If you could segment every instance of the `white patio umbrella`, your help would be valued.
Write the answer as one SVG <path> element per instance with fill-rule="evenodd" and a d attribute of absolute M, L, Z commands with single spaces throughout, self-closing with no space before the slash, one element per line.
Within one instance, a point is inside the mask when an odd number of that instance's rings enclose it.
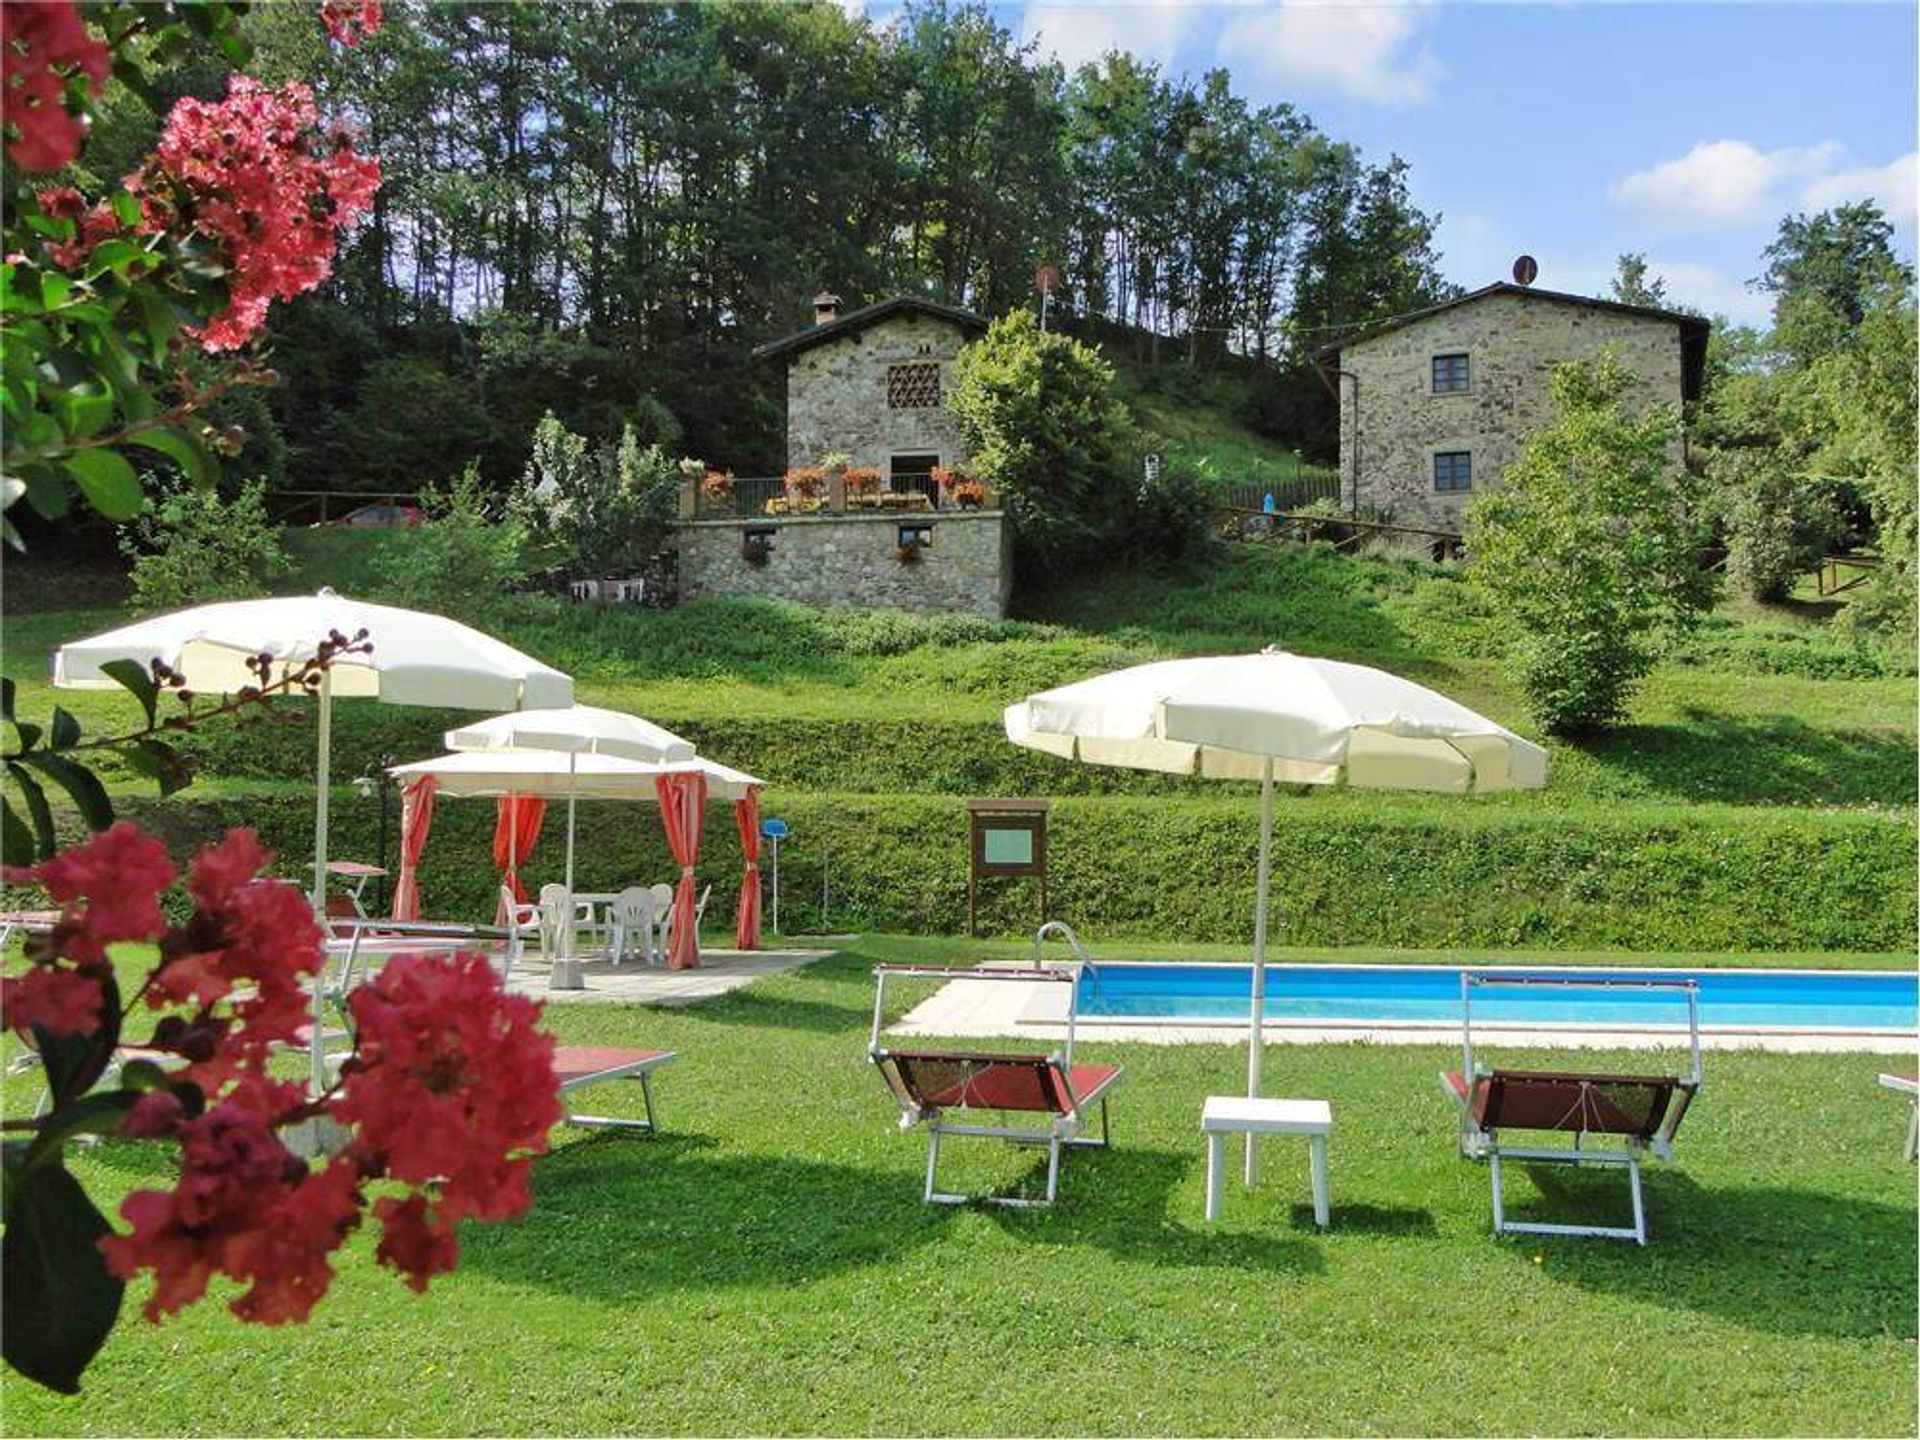
<path fill-rule="evenodd" d="M 1248 1094 L 1260 1095 L 1274 781 L 1462 793 L 1544 785 L 1548 759 L 1542 749 L 1432 690 L 1374 668 L 1267 649 L 1256 654 L 1174 660 L 1132 667 L 1034 695 L 1004 711 L 1006 734 L 1015 744 L 1088 763 L 1261 782 L 1261 819 L 1257 869 Z M 1248 1137 L 1246 1172 L 1249 1184 L 1256 1173 L 1252 1135 Z"/>
<path fill-rule="evenodd" d="M 317 912 L 325 909 L 332 703 L 336 697 L 368 697 L 395 704 L 478 709 L 505 709 L 522 706 L 563 707 L 572 703 L 572 678 L 475 629 L 439 615 L 353 600 L 324 588 L 315 595 L 215 603 L 163 615 L 62 646 L 54 655 L 54 684 L 59 687 L 105 689 L 116 684 L 101 668 L 114 660 L 130 659 L 144 668 L 157 658 L 182 675 L 188 688 L 201 693 L 231 693 L 260 681 L 245 662 L 265 653 L 286 672 L 312 658 L 320 642 L 336 631 L 350 638 L 365 630 L 370 652 L 340 655 L 323 674 L 317 695 L 315 847 L 313 897 Z"/>
<path fill-rule="evenodd" d="M 579 756 L 605 756 L 651 764 L 691 760 L 696 753 L 692 742 L 633 714 L 599 707 L 575 705 L 566 708 L 529 710 L 499 715 L 446 732 L 443 740 L 451 751 L 541 750 L 565 753 L 569 758 L 568 773 L 577 773 Z M 575 791 L 566 790 L 567 820 L 565 859 L 565 886 L 570 897 L 573 889 L 575 842 Z"/>

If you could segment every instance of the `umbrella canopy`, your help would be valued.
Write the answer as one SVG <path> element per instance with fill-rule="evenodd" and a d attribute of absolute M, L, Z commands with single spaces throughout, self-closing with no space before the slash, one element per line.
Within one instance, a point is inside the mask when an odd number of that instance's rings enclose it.
<path fill-rule="evenodd" d="M 318 691 L 316 835 L 313 892 L 316 909 L 324 909 L 332 700 L 337 696 L 370 697 L 397 704 L 483 709 L 568 706 L 573 699 L 570 677 L 473 628 L 438 615 L 353 600 L 325 588 L 314 595 L 216 603 L 170 613 L 62 646 L 54 655 L 54 685 L 73 688 L 111 688 L 115 683 L 100 667 L 127 658 L 146 668 L 157 658 L 182 675 L 188 688 L 204 693 L 230 693 L 259 681 L 245 661 L 264 653 L 290 670 L 313 657 L 320 642 L 335 630 L 351 638 L 364 629 L 371 650 L 337 657 L 324 674 Z"/>
<path fill-rule="evenodd" d="M 1458 793 L 1539 787 L 1546 782 L 1545 750 L 1432 690 L 1374 668 L 1267 649 L 1256 654 L 1184 659 L 1140 665 L 1034 695 L 1004 711 L 1006 736 L 1017 745 L 1088 763 L 1261 782 L 1261 823 L 1257 871 L 1248 1094 L 1260 1095 L 1274 783 L 1334 784 Z M 1248 1136 L 1247 1180 L 1255 1175 L 1253 1139 Z"/>
<path fill-rule="evenodd" d="M 693 743 L 636 715 L 599 707 L 575 705 L 566 708 L 526 710 L 499 715 L 448 731 L 443 739 L 451 751 L 518 749 L 615 756 L 641 762 L 683 761 L 695 757 Z"/>
<path fill-rule="evenodd" d="M 741 799 L 763 783 L 757 778 L 705 759 L 656 763 L 635 762 L 604 755 L 578 755 L 577 770 L 570 771 L 568 756 L 541 750 L 460 751 L 390 768 L 389 773 L 403 781 L 424 775 L 435 778 L 437 794 L 451 798 L 473 798 L 512 795 L 557 798 L 572 794 L 591 799 L 657 801 L 656 781 L 660 776 L 697 773 L 706 777 L 708 797 L 733 801 Z"/>
<path fill-rule="evenodd" d="M 605 708 L 576 705 L 570 707 L 502 714 L 446 733 L 443 740 L 452 751 L 492 751 L 508 748 L 555 751 L 574 757 L 582 755 L 606 755 L 639 762 L 686 761 L 694 757 L 695 747 L 680 736 L 637 716 Z M 565 884 L 570 895 L 573 886 L 576 813 L 574 791 L 562 790 L 568 802 L 565 850 Z"/>
<path fill-rule="evenodd" d="M 389 703 L 471 709 L 569 706 L 573 697 L 570 677 L 469 626 L 439 615 L 353 600 L 325 588 L 314 595 L 216 603 L 162 615 L 60 647 L 54 658 L 54 685 L 75 688 L 114 688 L 100 666 L 127 657 L 143 665 L 156 658 L 183 674 L 189 687 L 205 693 L 230 693 L 259 682 L 244 662 L 263 653 L 291 666 L 312 657 L 319 642 L 336 630 L 350 637 L 365 628 L 372 653 L 340 656 L 329 669 L 327 680 L 332 697 L 374 697 Z"/>
<path fill-rule="evenodd" d="M 1546 778 L 1544 750 L 1432 690 L 1377 669 L 1269 649 L 1253 655 L 1184 659 L 1139 665 L 1037 694 L 1005 710 L 1006 733 L 1015 744 L 1090 763 L 1230 779 L 1262 779 L 1268 770 L 1281 782 L 1457 792 L 1539 787 Z"/>

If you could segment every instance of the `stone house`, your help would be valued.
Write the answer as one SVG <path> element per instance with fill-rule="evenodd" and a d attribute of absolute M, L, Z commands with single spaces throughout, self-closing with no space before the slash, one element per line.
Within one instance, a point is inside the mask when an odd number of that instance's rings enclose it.
<path fill-rule="evenodd" d="M 920 487 L 934 466 L 957 467 L 967 457 L 958 422 L 942 403 L 952 384 L 952 364 L 964 344 L 986 331 L 987 321 L 968 311 L 915 296 L 898 296 L 842 314 L 835 294 L 820 294 L 815 297 L 813 326 L 754 349 L 754 358 L 781 361 L 786 369 L 787 424 L 786 463 L 789 468 L 815 466 L 829 453 L 846 454 L 855 467 L 879 469 L 890 489 Z"/>
<path fill-rule="evenodd" d="M 786 372 L 788 469 L 816 468 L 829 454 L 843 454 L 853 468 L 879 471 L 882 493 L 851 495 L 844 478 L 828 479 L 825 494 L 796 503 L 775 478 L 730 481 L 712 502 L 693 478 L 683 483 L 677 541 L 681 597 L 723 593 L 817 605 L 847 605 L 1001 617 L 1012 590 L 1011 529 L 993 498 L 946 495 L 930 482 L 934 467 L 962 468 L 967 456 L 958 421 L 944 405 L 959 349 L 987 328 L 981 316 L 918 297 L 900 296 L 841 315 L 837 296 L 816 296 L 814 326 L 754 350 L 755 357 L 783 362 Z"/>
<path fill-rule="evenodd" d="M 1641 405 L 1679 406 L 1699 398 L 1710 322 L 1701 317 L 1500 282 L 1426 310 L 1363 330 L 1324 348 L 1318 357 L 1340 397 L 1340 471 L 1344 504 L 1387 511 L 1400 523 L 1458 532 L 1471 495 L 1494 485 L 1518 455 L 1525 436 L 1553 418 L 1548 385 L 1555 365 L 1594 358 L 1609 346 L 1636 380 L 1633 398 Z"/>

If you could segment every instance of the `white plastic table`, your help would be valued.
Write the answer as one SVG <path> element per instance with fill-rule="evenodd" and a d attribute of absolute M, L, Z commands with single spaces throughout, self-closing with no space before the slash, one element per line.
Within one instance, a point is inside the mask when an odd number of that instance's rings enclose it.
<path fill-rule="evenodd" d="M 1312 1192 L 1316 1225 L 1324 1228 L 1330 1225 L 1330 1189 L 1326 1149 L 1332 1126 L 1331 1106 L 1327 1101 L 1211 1096 L 1204 1103 L 1201 1127 L 1208 1144 L 1206 1183 L 1206 1220 L 1213 1221 L 1220 1219 L 1225 1142 L 1229 1134 L 1288 1134 L 1305 1136 L 1309 1142 Z"/>

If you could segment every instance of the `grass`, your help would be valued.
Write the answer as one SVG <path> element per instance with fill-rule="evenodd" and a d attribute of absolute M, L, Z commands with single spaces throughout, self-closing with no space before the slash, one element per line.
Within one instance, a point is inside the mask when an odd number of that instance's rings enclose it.
<path fill-rule="evenodd" d="M 1124 1061 L 1131 1078 L 1115 1099 L 1116 1148 L 1071 1156 L 1054 1212 L 926 1208 L 918 1200 L 923 1144 L 895 1128 L 896 1110 L 864 1059 L 873 960 L 916 948 L 893 939 L 683 1010 L 557 1007 L 551 1024 L 568 1041 L 672 1047 L 681 1056 L 659 1084 L 666 1135 L 651 1139 L 563 1131 L 536 1170 L 534 1209 L 519 1222 L 464 1231 L 461 1268 L 420 1298 L 372 1265 L 370 1236 L 351 1240 L 334 1290 L 307 1326 L 271 1331 L 239 1325 L 213 1299 L 160 1327 L 126 1321 L 71 1401 L 6 1381 L 8 1433 L 538 1434 L 542 1433 L 1237 1434 L 1364 1433 L 1915 1434 L 1915 1217 L 1911 1171 L 1898 1159 L 1903 1107 L 1874 1088 L 1874 1058 L 1715 1053 L 1673 1165 L 1648 1178 L 1653 1245 L 1489 1237 L 1486 1174 L 1455 1159 L 1451 1116 L 1432 1079 L 1451 1051 L 1362 1045 L 1273 1049 L 1267 1063 L 1274 1090 L 1333 1099 L 1333 1229 L 1313 1229 L 1302 1153 L 1272 1143 L 1261 1189 L 1231 1188 L 1221 1224 L 1203 1222 L 1200 1100 L 1240 1085 L 1245 1053 L 1236 1046 L 1087 1046 L 1088 1057 Z M 1620 1209 L 1618 1175 L 1520 1174 L 1509 1183 L 1521 1211 L 1606 1217 Z M 78 1156 L 75 1167 L 102 1198 L 167 1180 L 158 1155 L 118 1142 Z M 949 1147 L 958 1186 L 1029 1188 L 1039 1182 L 1033 1153 L 978 1142 Z"/>

